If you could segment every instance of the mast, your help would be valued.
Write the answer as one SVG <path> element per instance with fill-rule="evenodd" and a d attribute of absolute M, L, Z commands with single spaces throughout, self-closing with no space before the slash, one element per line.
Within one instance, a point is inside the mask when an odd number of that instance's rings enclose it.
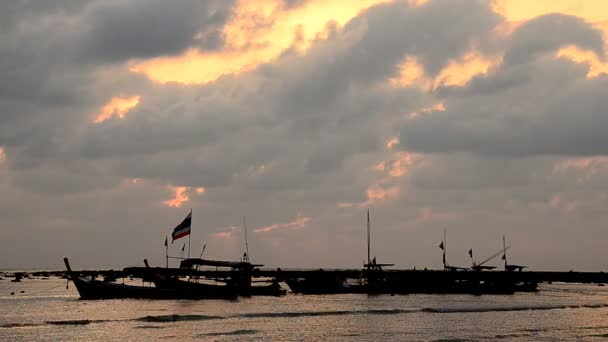
<path fill-rule="evenodd" d="M 190 259 L 190 253 L 191 241 L 192 229 L 190 226 L 190 233 L 188 235 L 188 259 Z M 190 216 L 191 218 L 192 216 L 192 209 L 191 207 Z M 191 226 L 191 223 L 190 224 Z"/>
<path fill-rule="evenodd" d="M 446 259 L 447 241 L 446 229 L 444 227 L 444 231 L 443 248 L 443 260 L 444 268 L 448 265 Z"/>
<path fill-rule="evenodd" d="M 507 251 L 505 237 L 503 234 L 503 257 L 505 269 L 506 269 L 508 264 L 507 260 L 507 256 L 506 249 Z"/>
<path fill-rule="evenodd" d="M 249 261 L 248 241 L 246 224 L 246 218 L 244 215 L 243 220 L 243 226 L 245 238 L 246 256 L 247 256 L 246 260 L 243 260 L 247 262 Z"/>
<path fill-rule="evenodd" d="M 367 264 L 369 265 L 371 264 L 370 253 L 370 220 L 369 207 L 367 210 Z"/>

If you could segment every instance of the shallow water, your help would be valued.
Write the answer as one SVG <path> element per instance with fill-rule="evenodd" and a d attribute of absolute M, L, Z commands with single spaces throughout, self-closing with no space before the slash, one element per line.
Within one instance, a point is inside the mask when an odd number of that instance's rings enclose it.
<path fill-rule="evenodd" d="M 282 298 L 258 297 L 235 301 L 131 300 L 81 301 L 72 283 L 66 291 L 66 280 L 53 278 L 48 280 L 26 279 L 19 284 L 0 279 L 0 340 L 18 341 L 23 340 L 124 340 L 139 341 L 180 339 L 219 340 L 406 340 L 511 340 L 602 339 L 608 337 L 608 287 L 585 285 L 542 285 L 540 293 L 525 293 L 507 296 L 432 295 L 378 296 L 355 295 L 302 296 L 289 294 Z"/>

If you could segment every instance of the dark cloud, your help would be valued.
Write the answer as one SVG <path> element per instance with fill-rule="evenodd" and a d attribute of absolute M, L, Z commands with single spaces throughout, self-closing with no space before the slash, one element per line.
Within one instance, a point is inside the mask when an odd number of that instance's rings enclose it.
<path fill-rule="evenodd" d="M 588 23 L 578 17 L 556 14 L 552 14 L 539 17 L 524 24 L 515 31 L 511 39 L 511 44 L 504 58 L 504 64 L 508 66 L 516 64 L 527 63 L 531 60 L 535 60 L 536 55 L 549 52 L 553 52 L 563 46 L 570 45 L 576 45 L 583 49 L 591 50 L 599 56 L 604 56 L 604 43 L 601 31 L 595 29 Z"/>
<path fill-rule="evenodd" d="M 405 149 L 430 153 L 441 152 L 468 151 L 493 156 L 499 155 L 508 156 L 554 155 L 588 156 L 608 154 L 608 141 L 601 132 L 608 128 L 608 119 L 603 108 L 608 104 L 601 93 L 608 85 L 608 78 L 604 75 L 591 79 L 587 78 L 588 66 L 576 64 L 567 60 L 553 57 L 560 45 L 554 45 L 552 50 L 547 50 L 544 55 L 528 55 L 526 62 L 514 63 L 505 62 L 489 75 L 472 80 L 465 88 L 444 92 L 447 96 L 447 111 L 434 113 L 404 122 L 401 132 L 401 144 Z M 515 42 L 512 50 L 507 51 L 506 56 L 518 55 L 522 44 Z M 587 30 L 594 38 L 597 31 Z M 574 41 L 563 41 L 569 44 Z"/>
<path fill-rule="evenodd" d="M 197 40 L 197 35 L 203 35 L 201 43 L 218 45 L 221 41 L 211 33 L 210 39 L 214 42 L 204 40 L 204 34 L 209 31 L 213 32 L 223 25 L 228 16 L 226 11 L 233 5 L 231 1 L 218 2 L 210 1 L 180 1 L 175 3 L 158 0 L 139 0 L 127 2 L 102 2 L 88 11 L 85 22 L 88 28 L 80 38 L 81 42 L 77 42 L 80 51 L 80 58 L 87 62 L 94 61 L 110 62 L 123 61 L 133 58 L 143 58 L 177 54 L 194 45 Z"/>

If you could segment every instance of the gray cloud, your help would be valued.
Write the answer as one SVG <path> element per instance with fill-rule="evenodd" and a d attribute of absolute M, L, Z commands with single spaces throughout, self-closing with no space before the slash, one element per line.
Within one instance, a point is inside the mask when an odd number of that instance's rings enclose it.
<path fill-rule="evenodd" d="M 133 58 L 143 58 L 177 54 L 195 45 L 198 34 L 203 34 L 209 31 L 213 31 L 222 26 L 227 18 L 227 11 L 233 2 L 227 1 L 222 2 L 212 1 L 182 1 L 175 3 L 157 0 L 139 0 L 127 2 L 103 2 L 91 8 L 88 12 L 84 23 L 89 27 L 80 38 L 79 48 L 81 57 L 84 61 L 105 61 L 110 62 L 123 61 Z M 213 42 L 205 42 L 204 37 L 201 43 L 215 45 L 219 44 L 218 38 L 212 34 L 210 38 Z"/>
<path fill-rule="evenodd" d="M 553 57 L 560 46 L 572 44 L 601 53 L 603 44 L 598 32 L 580 20 L 569 17 L 551 15 L 534 20 L 515 32 L 513 41 L 505 55 L 505 61 L 495 70 L 488 75 L 475 78 L 464 88 L 444 89 L 440 92 L 447 97 L 447 112 L 437 112 L 405 122 L 401 131 L 401 143 L 404 148 L 415 151 L 439 152 L 467 151 L 488 155 L 524 156 L 537 155 L 604 155 L 608 153 L 608 141 L 601 132 L 608 128 L 608 118 L 605 114 L 606 100 L 601 94 L 608 85 L 608 78 L 604 75 L 591 79 L 587 79 L 588 67 Z M 553 36 L 556 23 L 560 24 L 560 32 L 571 33 L 544 40 L 542 36 Z"/>
<path fill-rule="evenodd" d="M 566 240 L 576 237 L 591 246 L 604 237 L 606 178 L 602 162 L 593 174 L 583 167 L 554 171 L 569 157 L 605 154 L 604 119 L 606 76 L 586 79 L 587 67 L 552 57 L 559 46 L 570 43 L 603 54 L 601 36 L 586 23 L 576 18 L 552 15 L 523 24 L 510 39 L 491 41 L 491 32 L 503 20 L 480 1 L 433 1 L 414 9 L 404 1 L 380 5 L 363 12 L 345 26 L 331 28 L 327 39 L 318 39 L 305 54 L 289 51 L 256 69 L 203 85 L 154 84 L 143 76 L 124 71 L 129 59 L 175 54 L 191 47 L 222 50 L 224 37 L 220 33 L 233 4 L 221 1 L 168 3 L 156 1 L 122 2 L 13 2 L 1 5 L 0 36 L 0 143 L 7 157 L 0 165 L 0 266 L 60 266 L 61 256 L 67 254 L 84 266 L 139 264 L 144 256 L 159 265 L 164 257 L 163 237 L 188 209 L 167 208 L 162 202 L 174 196 L 168 185 L 207 188 L 203 196 L 191 190 L 184 206 L 194 208 L 193 247 L 209 241 L 206 253 L 216 258 L 236 258 L 243 253 L 240 236 L 225 240 L 209 235 L 240 224 L 245 214 L 251 229 L 292 221 L 299 216 L 312 218 L 305 227 L 250 236 L 250 247 L 256 262 L 276 261 L 281 266 L 359 267 L 364 254 L 365 208 L 368 187 L 398 188 L 401 196 L 372 203 L 373 249 L 379 258 L 402 266 L 440 266 L 436 245 L 444 228 L 449 228 L 454 263 L 466 263 L 466 250 L 472 246 L 481 254 L 493 252 L 503 232 L 508 234 L 518 258 L 538 268 L 600 268 L 598 261 L 576 258 L 578 251 Z M 433 93 L 413 87 L 395 88 L 386 83 L 406 56 L 416 56 L 431 77 L 452 59 L 460 57 L 473 46 L 483 51 L 506 52 L 503 64 L 485 76 L 477 77 L 463 87 L 444 87 Z M 96 112 L 113 96 L 141 95 L 141 103 L 123 119 L 91 124 Z M 387 139 L 399 134 L 404 148 L 421 154 L 400 178 L 373 167 L 383 161 L 388 169 L 399 156 L 385 146 Z M 444 100 L 448 111 L 427 113 L 415 119 L 405 119 L 405 114 Z M 563 250 L 552 259 L 536 248 L 539 241 Z M 606 256 L 605 248 L 595 248 L 599 261 Z M 25 244 L 34 251 L 22 259 Z M 348 208 L 336 206 L 339 202 L 355 204 Z M 288 1 L 287 5 L 298 6 L 299 1 Z"/>

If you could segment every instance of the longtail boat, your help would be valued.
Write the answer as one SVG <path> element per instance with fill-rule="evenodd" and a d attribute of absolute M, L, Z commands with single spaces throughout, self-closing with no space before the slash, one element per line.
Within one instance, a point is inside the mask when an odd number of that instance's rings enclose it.
<path fill-rule="evenodd" d="M 80 276 L 71 270 L 68 258 L 64 258 L 68 279 L 72 281 L 78 290 L 81 299 L 89 300 L 102 299 L 123 299 L 127 298 L 138 299 L 234 299 L 238 296 L 233 292 L 223 293 L 213 292 L 210 296 L 209 291 L 194 291 L 187 288 L 161 288 L 157 286 L 143 286 L 98 280 L 93 277 L 89 279 Z"/>

